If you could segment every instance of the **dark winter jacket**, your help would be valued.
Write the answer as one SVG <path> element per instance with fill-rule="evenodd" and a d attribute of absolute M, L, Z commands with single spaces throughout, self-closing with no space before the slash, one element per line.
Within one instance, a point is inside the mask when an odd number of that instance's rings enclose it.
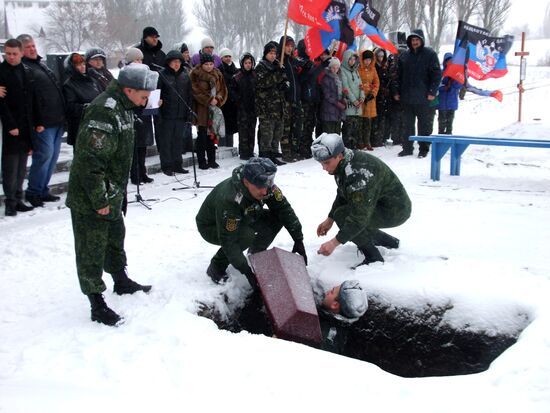
<path fill-rule="evenodd" d="M 378 93 L 376 97 L 376 109 L 378 116 L 383 115 L 387 113 L 389 109 L 389 99 L 392 99 L 390 92 L 390 77 L 386 52 L 385 49 L 377 48 L 374 53 L 376 61 L 376 69 L 379 80 L 379 89 Z M 384 57 L 381 63 L 379 63 L 376 57 L 379 53 L 383 53 Z"/>
<path fill-rule="evenodd" d="M 405 104 L 428 104 L 428 95 L 436 96 L 441 79 L 441 68 L 437 54 L 430 48 L 424 46 L 424 36 L 422 30 L 413 30 L 407 39 L 408 50 L 401 53 L 398 58 L 397 75 L 397 92 L 400 96 L 401 102 Z M 422 42 L 420 47 L 415 51 L 411 45 L 411 38 L 415 36 L 419 37 Z"/>
<path fill-rule="evenodd" d="M 165 62 L 165 68 L 159 72 L 158 87 L 161 91 L 162 106 L 160 108 L 160 114 L 162 119 L 181 119 L 190 120 L 191 115 L 189 109 L 192 104 L 192 91 L 190 78 L 182 65 L 177 73 L 168 66 L 169 62 L 175 59 L 179 59 L 183 64 L 183 56 L 177 51 L 170 51 L 167 56 Z"/>
<path fill-rule="evenodd" d="M 458 96 L 460 91 L 462 87 L 462 84 L 448 77 L 443 77 L 441 84 L 439 87 L 438 105 L 437 108 L 439 110 L 453 110 L 453 111 L 458 109 Z M 452 53 L 446 53 L 444 57 L 443 70 L 444 70 L 449 61 L 452 57 Z"/>
<path fill-rule="evenodd" d="M 301 98 L 301 74 L 304 70 L 304 62 L 295 58 L 292 53 L 289 57 L 286 53 L 284 56 L 283 64 L 287 80 L 289 81 L 289 88 L 285 92 L 285 98 L 287 102 L 300 102 Z M 277 56 L 281 56 L 283 37 L 280 38 Z M 286 42 L 294 42 L 293 38 L 287 35 Z"/>
<path fill-rule="evenodd" d="M 286 83 L 287 80 L 285 70 L 280 68 L 279 62 L 276 60 L 272 63 L 267 60 L 262 58 L 256 67 L 255 72 L 257 77 L 256 86 L 256 113 L 260 119 L 282 120 L 283 116 L 285 97 L 285 92 L 287 88 Z"/>
<path fill-rule="evenodd" d="M 63 92 L 66 102 L 66 110 L 68 128 L 67 131 L 67 142 L 70 146 L 75 144 L 79 126 L 85 107 L 95 99 L 100 93 L 98 86 L 87 74 L 82 74 L 75 69 L 71 62 L 71 57 L 77 53 L 71 53 L 65 60 L 64 65 L 67 79 L 63 85 Z"/>
<path fill-rule="evenodd" d="M 240 60 L 240 65 L 241 67 L 233 77 L 230 89 L 230 97 L 237 104 L 238 113 L 245 113 L 252 117 L 256 116 L 255 98 L 256 88 L 256 74 L 254 70 L 255 60 L 253 56 L 249 53 L 244 53 Z M 252 69 L 249 71 L 245 71 L 243 67 L 243 62 L 246 57 L 252 59 Z"/>
<path fill-rule="evenodd" d="M 300 40 L 297 47 L 298 53 L 298 57 L 304 61 L 308 69 L 302 73 L 300 78 L 301 84 L 301 98 L 302 102 L 315 103 L 319 103 L 321 93 L 319 80 L 318 79 L 320 75 L 328 65 L 329 59 L 316 64 L 312 62 L 307 54 L 304 40 Z"/>
<path fill-rule="evenodd" d="M 334 219 L 335 211 L 340 207 L 346 205 L 349 209 L 349 213 L 336 236 L 337 240 L 343 244 L 355 238 L 362 231 L 377 228 L 377 218 L 375 212 L 379 207 L 384 207 L 384 213 L 389 215 L 410 214 L 411 202 L 406 191 L 399 179 L 391 169 L 378 158 L 359 150 L 353 150 L 345 149 L 344 158 L 338 165 L 334 173 L 334 177 L 337 185 L 337 195 L 328 216 Z"/>
<path fill-rule="evenodd" d="M 222 107 L 225 103 L 228 96 L 228 91 L 223 76 L 219 70 L 215 68 L 209 73 L 202 69 L 202 64 L 194 68 L 190 74 L 192 89 L 194 112 L 197 114 L 196 125 L 206 127 L 208 126 L 209 112 L 210 103 L 214 98 L 212 93 L 214 92 L 218 107 Z"/>
<path fill-rule="evenodd" d="M 338 75 L 331 72 L 328 67 L 325 71 L 325 75 L 321 81 L 321 85 L 323 97 L 320 108 L 320 117 L 322 121 L 340 121 L 345 119 L 345 112 L 346 104 L 342 94 L 342 83 Z"/>
<path fill-rule="evenodd" d="M 25 152 L 31 149 L 31 138 L 32 130 L 37 126 L 42 126 L 41 114 L 36 95 L 36 86 L 32 70 L 28 66 L 21 64 L 14 67 L 3 61 L 0 65 L 0 86 L 6 87 L 7 93 L 5 97 L 0 99 L 0 116 L 2 123 L 2 138 L 3 152 L 7 154 Z M 19 129 L 19 136 L 13 136 L 9 134 L 9 130 Z"/>
<path fill-rule="evenodd" d="M 106 62 L 106 58 L 102 56 L 103 62 L 103 68 L 98 70 L 90 66 L 87 62 L 95 55 L 100 55 L 105 56 L 105 52 L 99 48 L 93 48 L 86 51 L 85 58 L 87 65 L 87 75 L 95 81 L 100 91 L 101 92 L 106 91 L 107 87 L 114 77 L 111 73 L 107 68 Z"/>
<path fill-rule="evenodd" d="M 290 204 L 276 185 L 269 189 L 267 197 L 260 201 L 252 197 L 242 182 L 243 178 L 243 164 L 233 170 L 232 177 L 228 178 L 217 185 L 205 199 L 196 217 L 197 228 L 202 234 L 207 228 L 217 227 L 220 244 L 231 265 L 244 274 L 250 274 L 251 270 L 239 244 L 242 229 L 252 227 L 257 220 L 262 218 L 265 205 L 281 222 L 294 240 L 303 240 L 301 224 Z"/>
<path fill-rule="evenodd" d="M 62 91 L 62 87 L 52 71 L 42 62 L 42 58 L 39 56 L 35 59 L 23 58 L 22 62 L 32 69 L 35 81 L 38 103 L 40 107 L 43 125 L 45 128 L 63 126 L 65 122 L 65 100 Z"/>
<path fill-rule="evenodd" d="M 225 129 L 226 135 L 231 135 L 238 132 L 237 113 L 237 109 L 236 102 L 232 98 L 231 94 L 229 94 L 229 97 L 226 102 L 222 107 L 222 111 L 224 116 L 225 124 Z M 229 65 L 225 64 L 222 60 L 222 63 L 219 68 L 222 73 L 223 74 L 226 86 L 229 88 L 231 84 L 233 76 L 237 73 L 237 68 L 233 62 Z"/>
<path fill-rule="evenodd" d="M 159 40 L 156 46 L 152 47 L 146 43 L 143 38 L 140 43 L 132 47 L 137 48 L 142 51 L 143 55 L 143 59 L 142 63 L 148 65 L 152 71 L 157 71 L 162 70 L 158 66 L 163 67 L 165 62 L 166 54 L 162 50 L 162 42 Z"/>

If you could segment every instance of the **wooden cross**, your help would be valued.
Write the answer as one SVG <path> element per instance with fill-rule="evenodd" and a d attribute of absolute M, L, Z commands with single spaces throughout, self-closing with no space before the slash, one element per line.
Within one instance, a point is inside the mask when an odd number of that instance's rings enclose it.
<path fill-rule="evenodd" d="M 525 32 L 522 32 L 522 36 L 521 51 L 519 52 L 515 52 L 515 56 L 520 56 L 520 80 L 517 86 L 519 93 L 519 103 L 518 118 L 518 122 L 521 122 L 522 114 L 522 96 L 524 91 L 523 84 L 523 80 L 525 79 L 526 63 L 525 56 L 529 56 L 529 52 L 525 51 Z"/>

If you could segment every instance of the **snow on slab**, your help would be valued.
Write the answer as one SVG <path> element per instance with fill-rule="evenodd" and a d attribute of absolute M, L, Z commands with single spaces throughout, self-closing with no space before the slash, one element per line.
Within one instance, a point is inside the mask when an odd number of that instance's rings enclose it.
<path fill-rule="evenodd" d="M 0 300 L 0 412 L 126 411 L 130 412 L 231 411 L 321 411 L 336 403 L 339 409 L 426 412 L 548 412 L 550 408 L 550 259 L 548 255 L 550 211 L 550 151 L 545 149 L 470 146 L 463 156 L 461 177 L 449 177 L 448 158 L 443 159 L 441 182 L 429 181 L 429 159 L 397 158 L 398 147 L 373 151 L 398 173 L 413 201 L 413 216 L 403 225 L 387 231 L 402 240 L 400 250 L 381 249 L 386 262 L 349 269 L 362 260 L 352 243 L 338 248 L 330 258 L 315 254 L 323 240 L 315 236 L 316 226 L 325 218 L 335 194 L 335 182 L 312 159 L 279 168 L 276 180 L 302 220 L 311 276 L 328 287 L 350 278 L 358 278 L 368 293 L 397 307 L 421 309 L 429 303 L 453 305 L 443 321 L 457 328 L 512 335 L 524 328 L 517 342 L 496 359 L 486 372 L 468 376 L 404 379 L 384 372 L 374 365 L 268 337 L 220 331 L 212 321 L 194 315 L 204 303 L 227 315 L 237 308 L 249 289 L 245 278 L 230 267 L 230 281 L 224 286 L 213 285 L 204 272 L 217 247 L 202 241 L 193 220 L 209 189 L 172 191 L 181 184 L 159 173 L 153 183 L 142 187 L 143 198 L 157 198 L 151 211 L 132 203 L 128 209 L 126 246 L 130 273 L 137 281 L 154 284 L 152 292 L 123 298 L 112 294 L 112 281 L 105 275 L 107 302 L 127 319 L 125 325 L 114 329 L 90 322 L 88 300 L 80 293 L 75 271 L 72 233 L 68 210 L 59 202 L 14 218 L 0 218 L 1 281 Z M 542 138 L 550 137 L 550 120 L 547 115 L 548 87 L 539 87 L 525 93 L 525 124 L 514 124 L 516 109 L 514 95 L 499 104 L 491 99 L 462 101 L 455 122 L 455 133 Z M 223 159 L 219 170 L 199 171 L 201 185 L 214 185 L 229 176 L 238 159 Z M 289 251 L 294 243 L 284 229 L 273 244 Z M 179 177 L 187 184 L 192 184 L 192 176 Z"/>

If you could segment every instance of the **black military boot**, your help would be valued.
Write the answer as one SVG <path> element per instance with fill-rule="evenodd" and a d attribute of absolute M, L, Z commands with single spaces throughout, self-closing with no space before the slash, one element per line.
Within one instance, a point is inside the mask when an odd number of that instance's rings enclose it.
<path fill-rule="evenodd" d="M 395 249 L 399 248 L 400 240 L 380 230 L 377 230 L 374 234 L 372 238 L 374 245 L 378 246 L 382 246 L 391 249 Z"/>
<path fill-rule="evenodd" d="M 123 323 L 124 319 L 111 309 L 107 305 L 104 300 L 103 295 L 98 293 L 93 294 L 89 294 L 88 296 L 91 306 L 91 320 L 110 326 L 117 326 Z"/>
<path fill-rule="evenodd" d="M 212 279 L 213 282 L 217 284 L 221 284 L 227 281 L 228 277 L 227 273 L 223 270 L 217 267 L 212 263 L 210 263 L 209 267 L 208 267 L 206 272 L 208 276 Z"/>
<path fill-rule="evenodd" d="M 361 251 L 365 257 L 364 260 L 357 266 L 363 265 L 367 265 L 371 263 L 378 262 L 384 262 L 384 260 L 381 255 L 379 251 L 374 244 L 370 244 L 365 246 L 359 247 L 359 251 Z"/>
<path fill-rule="evenodd" d="M 142 285 L 132 280 L 127 276 L 126 269 L 125 268 L 115 273 L 111 273 L 114 283 L 113 292 L 119 295 L 132 294 L 138 291 L 142 291 L 146 293 L 150 291 L 152 287 L 151 285 Z"/>

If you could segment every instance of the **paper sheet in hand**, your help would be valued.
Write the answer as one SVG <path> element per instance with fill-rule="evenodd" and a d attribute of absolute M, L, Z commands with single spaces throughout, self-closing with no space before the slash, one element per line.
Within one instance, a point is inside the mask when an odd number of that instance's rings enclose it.
<path fill-rule="evenodd" d="M 155 109 L 159 108 L 160 93 L 161 93 L 160 89 L 156 89 L 156 90 L 151 91 L 147 104 L 145 108 L 146 109 Z"/>

